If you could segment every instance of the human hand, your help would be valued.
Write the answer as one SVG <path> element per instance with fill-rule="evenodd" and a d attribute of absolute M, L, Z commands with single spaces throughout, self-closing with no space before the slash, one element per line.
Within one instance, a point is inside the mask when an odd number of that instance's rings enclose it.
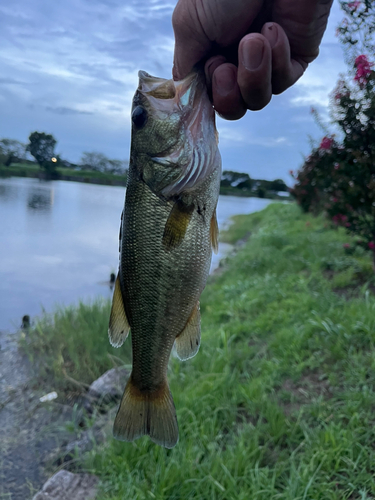
<path fill-rule="evenodd" d="M 324 33 L 333 0 L 179 0 L 174 11 L 172 21 L 175 34 L 175 46 L 173 76 L 175 80 L 184 78 L 199 61 L 205 61 L 205 72 L 215 110 L 226 119 L 240 119 L 248 110 L 260 110 L 270 102 L 272 94 L 280 94 L 295 83 L 302 75 L 309 64 L 318 56 L 320 43 Z"/>

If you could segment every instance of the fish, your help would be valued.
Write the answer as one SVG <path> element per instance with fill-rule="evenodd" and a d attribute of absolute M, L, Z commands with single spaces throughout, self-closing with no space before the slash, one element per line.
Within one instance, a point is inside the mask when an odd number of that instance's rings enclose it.
<path fill-rule="evenodd" d="M 152 76 L 140 70 L 138 87 L 133 98 L 131 117 L 132 123 L 130 156 L 127 187 L 120 231 L 120 256 L 119 269 L 115 284 L 108 332 L 111 345 L 120 348 L 131 330 L 132 354 L 132 368 L 113 426 L 113 437 L 125 441 L 132 441 L 147 434 L 154 443 L 171 449 L 178 443 L 179 433 L 175 407 L 167 379 L 168 362 L 174 345 L 179 359 L 186 360 L 196 355 L 199 349 L 201 336 L 199 299 L 208 278 L 212 253 L 218 249 L 218 229 L 216 210 L 219 195 L 221 172 L 221 159 L 218 147 L 218 135 L 215 124 L 215 113 L 209 98 L 203 71 L 195 71 L 179 82 Z"/>

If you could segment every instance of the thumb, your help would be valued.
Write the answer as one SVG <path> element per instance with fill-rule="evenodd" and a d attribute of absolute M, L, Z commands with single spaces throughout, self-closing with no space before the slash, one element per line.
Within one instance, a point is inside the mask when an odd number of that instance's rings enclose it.
<path fill-rule="evenodd" d="M 211 49 L 212 43 L 206 35 L 203 30 L 192 2 L 188 2 L 180 0 L 176 6 L 172 17 L 172 21 L 175 37 L 174 59 L 173 66 L 173 79 L 178 80 L 182 79 L 188 75 L 196 64 L 209 54 Z"/>

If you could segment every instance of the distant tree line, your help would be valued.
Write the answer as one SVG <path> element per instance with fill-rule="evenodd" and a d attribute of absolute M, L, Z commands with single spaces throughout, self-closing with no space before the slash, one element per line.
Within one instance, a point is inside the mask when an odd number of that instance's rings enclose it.
<path fill-rule="evenodd" d="M 29 162 L 30 154 L 45 173 L 48 178 L 58 178 L 58 173 L 57 168 L 59 167 L 85 171 L 92 171 L 117 175 L 126 175 L 128 168 L 128 160 L 111 159 L 99 152 L 83 152 L 79 163 L 75 164 L 63 159 L 55 153 L 55 149 L 57 142 L 53 135 L 35 131 L 30 134 L 27 145 L 21 142 L 13 139 L 0 139 L 0 163 L 8 167 L 13 164 Z M 221 187 L 223 192 L 231 193 L 229 192 L 248 194 L 252 194 L 260 197 L 264 197 L 270 192 L 289 191 L 283 180 L 279 179 L 272 181 L 253 179 L 246 173 L 242 173 L 231 171 L 223 171 L 221 181 Z"/>
<path fill-rule="evenodd" d="M 257 196 L 262 198 L 265 197 L 268 192 L 288 192 L 289 189 L 283 180 L 279 179 L 271 181 L 259 179 L 251 179 L 247 173 L 242 173 L 231 171 L 223 171 L 221 179 L 221 184 L 222 192 L 228 192 L 237 190 L 242 192 L 253 193 Z"/>
<path fill-rule="evenodd" d="M 5 138 L 0 139 L 0 163 L 10 168 L 11 164 L 30 162 L 29 155 L 34 158 L 35 162 L 43 169 L 49 178 L 58 178 L 57 167 L 70 168 L 78 170 L 87 170 L 118 175 L 126 175 L 128 167 L 128 161 L 108 158 L 104 154 L 97 152 L 84 152 L 79 163 L 75 164 L 63 159 L 55 153 L 55 149 L 57 142 L 53 135 L 35 131 L 31 133 L 28 139 L 29 143 L 25 144 L 17 140 Z"/>
<path fill-rule="evenodd" d="M 26 144 L 20 142 L 20 141 L 12 139 L 5 138 L 0 140 L 0 163 L 6 166 L 9 166 L 13 163 L 17 163 L 22 162 L 27 160 Z"/>

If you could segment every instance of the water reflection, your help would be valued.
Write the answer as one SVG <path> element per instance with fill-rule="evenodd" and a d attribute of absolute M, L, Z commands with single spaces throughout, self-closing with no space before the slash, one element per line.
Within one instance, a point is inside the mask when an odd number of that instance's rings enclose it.
<path fill-rule="evenodd" d="M 27 207 L 29 211 L 36 212 L 49 212 L 52 207 L 54 199 L 54 192 L 53 188 L 49 186 L 37 187 L 33 186 L 28 190 L 27 199 Z"/>
<path fill-rule="evenodd" d="M 80 299 L 87 301 L 97 296 L 112 297 L 113 279 L 110 273 L 116 273 L 118 265 L 118 239 L 120 218 L 124 202 L 124 188 L 60 181 L 41 182 L 37 179 L 16 178 L 0 179 L 0 233 L 2 238 L 0 248 L 0 329 L 18 329 L 22 318 L 26 314 L 33 318 L 41 312 L 41 306 L 50 312 L 57 303 L 62 306 L 75 303 Z M 248 198 L 220 197 L 217 212 L 219 227 L 223 228 L 230 216 L 240 213 L 247 213 L 261 210 L 270 201 Z M 213 268 L 218 265 L 218 261 L 231 247 L 220 243 L 218 256 L 213 256 Z"/>
<path fill-rule="evenodd" d="M 7 184 L 0 184 L 0 197 L 2 201 L 7 202 L 16 198 L 18 191 L 15 187 Z"/>

